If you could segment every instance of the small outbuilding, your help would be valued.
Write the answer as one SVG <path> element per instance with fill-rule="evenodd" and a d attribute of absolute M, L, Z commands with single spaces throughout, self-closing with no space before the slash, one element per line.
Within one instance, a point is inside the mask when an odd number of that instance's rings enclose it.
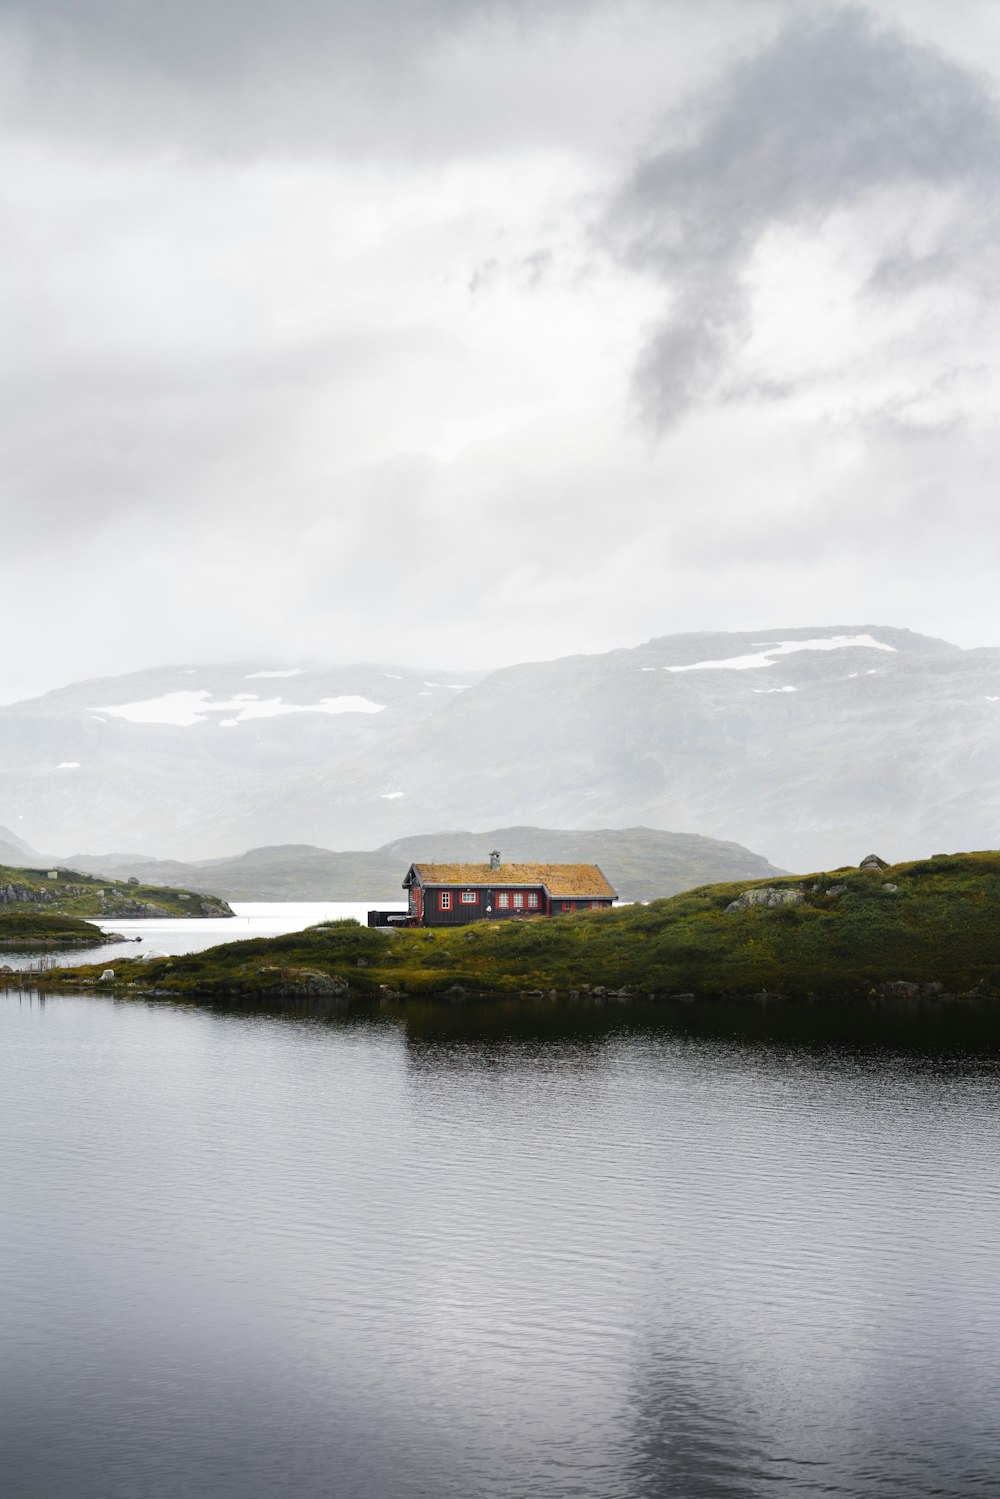
<path fill-rule="evenodd" d="M 499 852 L 494 850 L 486 863 L 452 863 L 418 862 L 411 865 L 402 884 L 408 895 L 408 911 L 390 922 L 385 919 L 389 913 L 369 912 L 369 925 L 456 926 L 483 920 L 514 920 L 540 916 L 556 916 L 578 911 L 610 908 L 618 894 L 597 865 L 579 864 L 501 863 Z"/>

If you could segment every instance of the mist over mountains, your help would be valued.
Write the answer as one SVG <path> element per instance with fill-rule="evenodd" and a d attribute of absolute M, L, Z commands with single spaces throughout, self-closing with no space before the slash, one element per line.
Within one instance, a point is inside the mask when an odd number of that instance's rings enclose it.
<path fill-rule="evenodd" d="M 796 629 L 666 636 L 632 649 L 514 666 L 482 676 L 369 665 L 309 670 L 230 666 L 166 668 L 77 684 L 0 710 L 0 821 L 36 847 L 192 860 L 226 856 L 263 844 L 303 843 L 368 850 L 428 830 L 524 824 L 562 829 L 650 826 L 735 841 L 792 870 L 854 862 L 873 849 L 895 859 L 1000 843 L 1000 648 L 968 650 L 900 629 L 867 623 Z"/>
<path fill-rule="evenodd" d="M 643 828 L 573 832 L 531 827 L 507 827 L 477 832 L 438 832 L 397 840 L 374 851 L 334 851 L 306 845 L 278 845 L 252 849 L 239 856 L 188 863 L 121 856 L 71 856 L 71 867 L 121 880 L 133 875 L 144 884 L 177 886 L 238 901 L 335 900 L 354 901 L 360 898 L 406 904 L 401 878 L 413 861 L 482 862 L 491 849 L 499 849 L 505 863 L 597 863 L 624 901 L 649 900 L 708 883 L 741 878 L 758 879 L 781 873 L 763 858 L 734 843 Z"/>

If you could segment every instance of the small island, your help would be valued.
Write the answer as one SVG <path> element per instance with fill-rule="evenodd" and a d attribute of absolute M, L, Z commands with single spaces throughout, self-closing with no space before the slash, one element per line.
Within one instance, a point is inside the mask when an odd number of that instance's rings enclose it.
<path fill-rule="evenodd" d="M 116 934 L 103 932 L 90 921 L 49 911 L 0 908 L 0 953 L 5 949 L 29 950 L 42 947 L 95 947 L 116 940 Z"/>
<path fill-rule="evenodd" d="M 368 929 L 350 920 L 329 922 L 287 936 L 234 942 L 186 956 L 116 963 L 112 981 L 95 965 L 50 970 L 38 980 L 46 987 L 114 988 L 114 993 L 243 1001 L 389 1001 L 521 995 L 537 999 L 618 1000 L 769 999 L 860 1001 L 864 1002 L 1000 998 L 1000 851 L 945 855 L 894 865 L 870 855 L 859 867 L 774 879 L 710 885 L 648 904 L 581 912 L 553 920 L 529 918 L 499 924 L 475 923 L 460 929 Z"/>

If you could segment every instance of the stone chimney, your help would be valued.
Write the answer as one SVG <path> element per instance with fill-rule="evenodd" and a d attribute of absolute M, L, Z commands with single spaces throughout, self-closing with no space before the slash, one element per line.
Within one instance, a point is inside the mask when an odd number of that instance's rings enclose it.
<path fill-rule="evenodd" d="M 492 850 L 489 856 L 490 867 L 492 872 L 498 872 L 500 869 L 500 852 L 497 850 Z"/>

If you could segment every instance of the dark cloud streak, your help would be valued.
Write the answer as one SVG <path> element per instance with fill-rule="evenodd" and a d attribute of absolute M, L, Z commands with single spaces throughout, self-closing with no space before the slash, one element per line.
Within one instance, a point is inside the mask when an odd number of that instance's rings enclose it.
<path fill-rule="evenodd" d="M 637 397 L 647 423 L 662 431 L 708 393 L 749 330 L 750 310 L 744 272 L 765 231 L 777 224 L 817 229 L 834 210 L 853 208 L 874 191 L 900 187 L 957 190 L 968 197 L 963 212 L 974 219 L 1000 183 L 1000 116 L 994 96 L 986 82 L 934 50 L 878 25 L 862 10 L 851 8 L 796 19 L 759 53 L 737 64 L 720 82 L 667 123 L 676 141 L 645 156 L 611 207 L 604 231 L 626 262 L 661 279 L 671 297 L 669 311 L 640 356 L 635 383 Z M 886 262 L 872 289 L 894 291 L 958 265 L 933 254 L 920 260 L 901 247 Z"/>

